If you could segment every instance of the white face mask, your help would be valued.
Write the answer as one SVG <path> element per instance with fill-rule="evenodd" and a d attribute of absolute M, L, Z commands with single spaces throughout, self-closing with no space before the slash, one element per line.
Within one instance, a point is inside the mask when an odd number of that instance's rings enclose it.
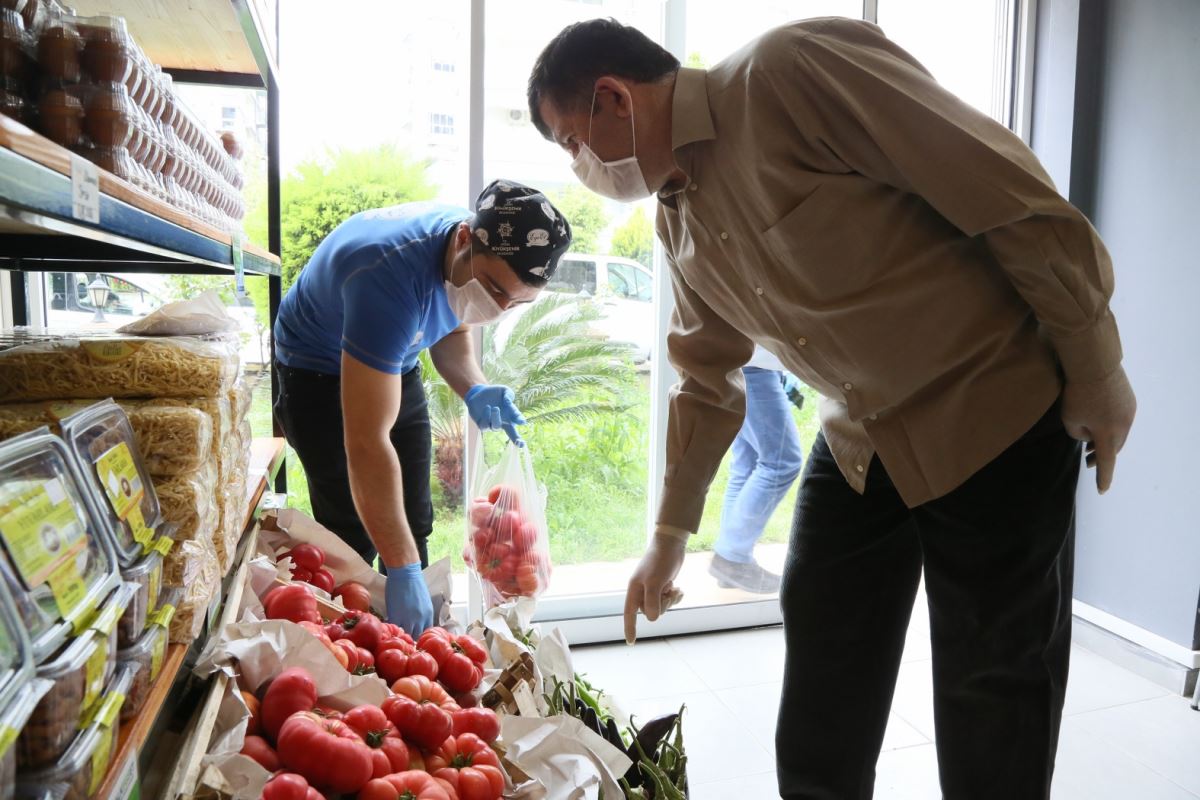
<path fill-rule="evenodd" d="M 472 266 L 472 278 L 461 287 L 455 285 L 449 280 L 444 281 L 449 306 L 461 323 L 468 325 L 477 325 L 499 320 L 507 313 L 499 305 L 492 295 L 473 274 L 473 263 Z"/>
<path fill-rule="evenodd" d="M 590 190 L 604 197 L 621 202 L 633 202 L 650 197 L 652 193 L 645 181 L 636 156 L 636 126 L 631 112 L 631 127 L 633 131 L 634 153 L 629 157 L 608 162 L 602 161 L 587 144 L 581 144 L 579 152 L 571 166 L 579 180 Z M 592 116 L 589 120 L 589 143 L 591 140 L 591 124 Z M 594 91 L 591 108 L 595 107 L 595 95 Z"/>

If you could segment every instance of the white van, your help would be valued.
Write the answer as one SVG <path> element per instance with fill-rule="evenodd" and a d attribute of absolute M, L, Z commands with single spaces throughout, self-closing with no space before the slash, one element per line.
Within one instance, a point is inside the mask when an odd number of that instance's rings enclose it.
<path fill-rule="evenodd" d="M 604 317 L 593 325 L 599 333 L 611 341 L 631 346 L 636 364 L 647 361 L 652 353 L 654 340 L 653 275 L 646 267 L 630 259 L 592 254 L 566 253 L 545 290 L 579 296 L 583 298 L 596 298 L 601 305 Z"/>

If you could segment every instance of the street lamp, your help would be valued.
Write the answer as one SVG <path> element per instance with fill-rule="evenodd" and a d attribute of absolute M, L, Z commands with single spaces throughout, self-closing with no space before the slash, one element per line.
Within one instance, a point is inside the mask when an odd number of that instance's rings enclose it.
<path fill-rule="evenodd" d="M 102 308 L 106 301 L 110 290 L 106 282 L 97 274 L 93 281 L 87 287 L 88 293 L 95 310 L 92 320 L 93 323 L 104 323 L 106 320 L 103 314 Z"/>

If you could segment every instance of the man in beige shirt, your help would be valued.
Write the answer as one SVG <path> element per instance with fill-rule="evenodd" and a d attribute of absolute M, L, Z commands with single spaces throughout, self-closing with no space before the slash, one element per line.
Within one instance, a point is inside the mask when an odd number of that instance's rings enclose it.
<path fill-rule="evenodd" d="M 1114 286 L 1109 255 L 1085 216 L 1061 198 L 1035 157 L 1015 135 L 942 89 L 920 64 L 869 23 L 819 18 L 772 29 L 708 71 L 687 69 L 639 32 L 608 19 L 570 25 L 545 48 L 530 77 L 529 104 L 539 131 L 568 151 L 585 186 L 614 199 L 660 198 L 657 227 L 670 267 L 676 305 L 667 350 L 682 379 L 670 399 L 665 486 L 655 534 L 628 587 L 625 631 L 632 642 L 637 610 L 654 620 L 673 591 L 687 536 L 698 529 L 706 490 L 744 415 L 741 368 L 759 343 L 823 395 L 822 428 L 805 468 L 781 595 L 788 654 L 777 735 L 778 787 L 783 798 L 869 798 L 914 595 L 924 569 L 931 621 L 938 753 L 945 798 L 1048 798 L 1068 668 L 1075 491 L 1083 440 L 1103 493 L 1134 417 L 1135 399 L 1121 365 L 1120 337 L 1108 303 Z"/>

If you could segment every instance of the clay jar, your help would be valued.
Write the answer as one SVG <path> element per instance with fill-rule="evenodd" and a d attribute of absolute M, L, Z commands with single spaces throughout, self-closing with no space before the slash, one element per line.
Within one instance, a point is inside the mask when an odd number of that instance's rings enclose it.
<path fill-rule="evenodd" d="M 115 81 L 98 85 L 92 91 L 86 105 L 85 130 L 97 147 L 105 148 L 124 147 L 129 142 L 133 129 L 133 108 L 124 84 Z"/>
<path fill-rule="evenodd" d="M 44 74 L 53 79 L 68 83 L 77 83 L 81 78 L 81 56 L 83 48 L 83 41 L 73 23 L 66 19 L 62 19 L 55 22 L 44 30 L 38 40 L 37 55 L 38 62 Z"/>
<path fill-rule="evenodd" d="M 79 20 L 78 28 L 84 42 L 82 57 L 83 70 L 93 80 L 100 83 L 117 82 L 125 83 L 132 71 L 134 54 L 131 41 L 123 17 L 96 16 Z"/>
<path fill-rule="evenodd" d="M 77 146 L 81 141 L 83 133 L 84 106 L 75 95 L 65 89 L 55 89 L 45 92 L 39 104 L 39 127 L 43 134 L 56 143 L 69 148 Z"/>

